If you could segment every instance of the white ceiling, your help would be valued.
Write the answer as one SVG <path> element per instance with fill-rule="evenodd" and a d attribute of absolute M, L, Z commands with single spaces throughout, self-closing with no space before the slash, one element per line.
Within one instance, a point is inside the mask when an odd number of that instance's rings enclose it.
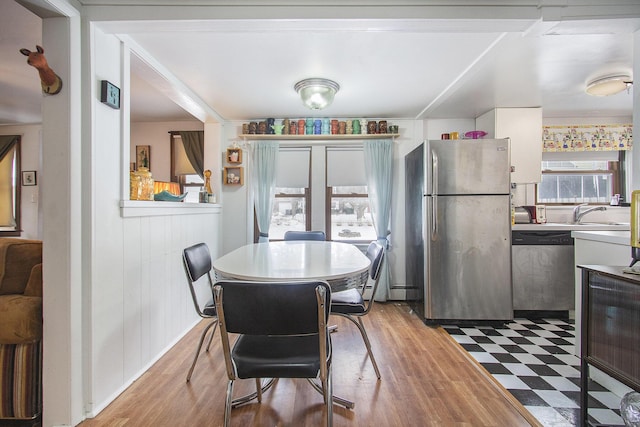
<path fill-rule="evenodd" d="M 229 120 L 317 116 L 327 117 L 442 118 L 473 118 L 495 107 L 543 107 L 544 117 L 611 117 L 632 115 L 632 95 L 625 92 L 609 97 L 591 97 L 584 92 L 586 83 L 595 78 L 612 74 L 633 74 L 633 32 L 640 30 L 640 17 L 622 19 L 567 21 L 545 21 L 534 17 L 523 19 L 251 19 L 110 21 L 99 24 L 102 31 L 116 34 L 140 53 L 132 59 L 131 95 L 132 121 L 182 120 L 193 118 L 180 104 L 201 119 L 205 116 Z M 12 1 L 0 4 L 0 56 L 2 60 L 0 86 L 0 124 L 38 122 L 41 95 L 37 73 L 17 50 L 23 47 L 33 49 L 41 41 L 40 19 Z M 337 81 L 341 87 L 332 105 L 319 113 L 304 109 L 293 87 L 297 81 L 309 77 L 324 77 Z"/>

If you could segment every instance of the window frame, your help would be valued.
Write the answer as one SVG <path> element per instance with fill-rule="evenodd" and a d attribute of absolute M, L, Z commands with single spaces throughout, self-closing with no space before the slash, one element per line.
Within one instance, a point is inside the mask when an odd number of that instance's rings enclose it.
<path fill-rule="evenodd" d="M 21 179 L 22 175 L 21 154 L 21 136 L 17 135 L 16 143 L 14 143 L 15 157 L 14 183 L 15 210 L 14 208 L 15 222 L 15 226 L 13 230 L 0 230 L 0 237 L 9 237 L 20 236 L 22 232 L 21 225 L 21 190 L 22 184 Z"/>
<path fill-rule="evenodd" d="M 624 152 L 619 152 L 618 160 L 606 160 L 607 164 L 607 169 L 588 170 L 570 170 L 562 171 L 545 169 L 541 168 L 542 176 L 547 175 L 578 176 L 611 175 L 612 195 L 617 194 L 624 195 L 625 170 L 624 163 L 626 159 Z M 543 202 L 539 200 L 539 189 L 540 183 L 535 183 L 535 204 L 543 204 L 547 206 L 575 206 L 585 202 L 577 202 L 573 203 L 563 202 Z M 607 200 L 602 202 L 589 202 L 590 205 L 609 205 Z M 569 158 L 565 161 L 577 161 Z"/>

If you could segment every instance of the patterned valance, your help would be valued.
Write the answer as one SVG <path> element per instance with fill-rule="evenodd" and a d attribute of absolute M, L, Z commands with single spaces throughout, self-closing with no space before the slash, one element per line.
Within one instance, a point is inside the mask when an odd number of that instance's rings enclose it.
<path fill-rule="evenodd" d="M 597 151 L 632 150 L 632 124 L 608 124 L 606 125 L 575 125 L 543 126 L 543 151 L 548 152 L 579 151 Z"/>

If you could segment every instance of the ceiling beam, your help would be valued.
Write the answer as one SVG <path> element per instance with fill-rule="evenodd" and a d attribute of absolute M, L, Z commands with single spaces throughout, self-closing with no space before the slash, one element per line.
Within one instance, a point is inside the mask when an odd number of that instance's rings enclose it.
<path fill-rule="evenodd" d="M 226 120 L 221 116 L 180 80 L 167 68 L 158 61 L 150 54 L 130 37 L 123 34 L 116 35 L 147 67 L 139 67 L 135 70 L 136 74 L 144 79 L 151 85 L 197 119 L 204 123 L 219 123 Z"/>

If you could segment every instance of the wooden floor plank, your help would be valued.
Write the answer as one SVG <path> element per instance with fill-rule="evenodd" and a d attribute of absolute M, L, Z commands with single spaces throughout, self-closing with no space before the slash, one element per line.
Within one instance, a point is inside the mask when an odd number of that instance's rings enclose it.
<path fill-rule="evenodd" d="M 427 326 L 403 303 L 390 302 L 376 305 L 364 321 L 381 371 L 382 380 L 378 382 L 357 328 L 338 316 L 332 317 L 331 322 L 339 327 L 333 335 L 333 385 L 335 394 L 354 401 L 356 405 L 353 411 L 334 405 L 334 426 L 343 426 L 513 426 L 539 425 L 532 416 L 459 347 L 442 328 Z M 227 379 L 217 331 L 209 353 L 202 353 L 189 384 L 185 380 L 199 336 L 206 323 L 202 322 L 186 336 L 128 389 L 96 417 L 82 422 L 80 427 L 209 426 L 222 426 Z M 263 397 L 262 403 L 252 403 L 232 410 L 232 426 L 318 426 L 324 424 L 324 409 L 321 396 L 304 380 L 281 379 Z M 254 389 L 253 382 L 239 381 L 235 395 Z"/>

